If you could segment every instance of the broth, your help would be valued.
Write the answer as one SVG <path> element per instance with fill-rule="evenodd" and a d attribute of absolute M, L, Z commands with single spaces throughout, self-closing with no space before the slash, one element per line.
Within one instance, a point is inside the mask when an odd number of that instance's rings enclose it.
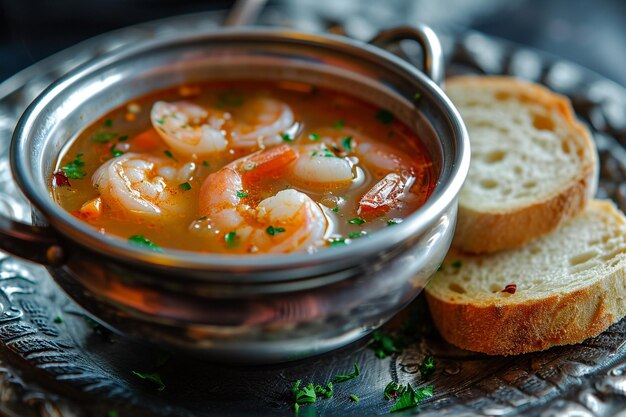
<path fill-rule="evenodd" d="M 350 244 L 353 240 L 366 238 L 378 229 L 396 225 L 425 202 L 434 189 L 436 178 L 431 159 L 416 134 L 387 111 L 341 93 L 294 82 L 229 81 L 187 85 L 150 94 L 112 111 L 86 129 L 67 148 L 58 162 L 52 177 L 51 192 L 56 201 L 65 209 L 103 233 L 115 235 L 151 249 L 170 248 L 202 252 L 224 253 L 313 252 L 323 247 Z"/>

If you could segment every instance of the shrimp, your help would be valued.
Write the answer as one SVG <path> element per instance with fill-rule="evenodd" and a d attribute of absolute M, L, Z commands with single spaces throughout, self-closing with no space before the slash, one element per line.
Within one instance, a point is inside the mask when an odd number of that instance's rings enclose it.
<path fill-rule="evenodd" d="M 308 188 L 319 189 L 343 188 L 349 185 L 356 176 L 353 164 L 348 158 L 338 156 L 328 147 L 324 143 L 318 144 L 298 145 L 294 146 L 299 155 L 291 169 L 291 176 L 299 184 Z"/>
<path fill-rule="evenodd" d="M 220 114 L 215 111 L 210 112 L 200 106 L 184 101 L 170 103 L 162 101 L 156 101 L 152 107 L 150 117 L 153 126 L 168 146 L 180 154 L 187 156 L 198 155 L 208 155 L 224 151 L 227 147 L 228 143 L 221 128 L 231 115 L 227 113 Z"/>
<path fill-rule="evenodd" d="M 416 163 L 407 155 L 401 151 L 385 144 L 375 142 L 369 137 L 353 129 L 345 128 L 340 131 L 324 129 L 319 130 L 323 144 L 336 150 L 342 155 L 346 156 L 345 160 L 350 160 L 349 156 L 356 157 L 353 162 L 357 167 L 363 163 L 374 175 L 382 178 L 362 196 L 359 202 L 358 214 L 367 217 L 371 217 L 381 215 L 400 205 L 403 199 L 407 198 L 409 192 L 415 180 Z"/>
<path fill-rule="evenodd" d="M 321 207 L 304 193 L 291 189 L 283 190 L 254 204 L 259 198 L 259 184 L 263 179 L 284 176 L 289 167 L 298 157 L 297 153 L 286 144 L 238 159 L 208 177 L 201 188 L 199 210 L 201 215 L 206 216 L 211 228 L 216 229 L 216 235 L 222 237 L 225 247 L 251 252 L 268 253 L 287 253 L 295 251 L 312 251 L 324 244 L 324 238 L 329 228 L 329 223 Z"/>
<path fill-rule="evenodd" d="M 232 142 L 232 146 L 236 148 L 263 148 L 267 146 L 277 145 L 282 142 L 281 134 L 287 132 L 294 124 L 295 117 L 292 110 L 287 104 L 275 99 L 259 97 L 245 102 L 242 107 L 236 114 L 236 121 L 235 126 L 231 132 Z"/>
<path fill-rule="evenodd" d="M 192 179 L 196 168 L 195 163 L 190 162 L 178 167 L 174 161 L 145 154 L 127 153 L 110 160 L 99 167 L 93 175 L 92 184 L 99 191 L 101 200 L 112 210 L 135 216 L 161 216 L 165 214 L 183 214 L 189 204 L 182 199 L 176 197 L 179 192 L 178 185 Z"/>

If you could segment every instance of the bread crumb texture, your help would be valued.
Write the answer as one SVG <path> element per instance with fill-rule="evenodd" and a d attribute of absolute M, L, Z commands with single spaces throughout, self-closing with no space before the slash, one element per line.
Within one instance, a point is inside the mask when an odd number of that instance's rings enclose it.
<path fill-rule="evenodd" d="M 534 241 L 521 248 L 480 256 L 465 255 L 454 250 L 449 253 L 441 268 L 425 290 L 434 321 L 444 338 L 459 347 L 491 354 L 509 355 L 541 350 L 557 345 L 578 343 L 603 331 L 626 314 L 624 298 L 626 291 L 626 220 L 612 203 L 593 200 L 580 215 L 570 220 L 555 232 Z M 502 292 L 508 284 L 516 284 L 516 293 Z"/>

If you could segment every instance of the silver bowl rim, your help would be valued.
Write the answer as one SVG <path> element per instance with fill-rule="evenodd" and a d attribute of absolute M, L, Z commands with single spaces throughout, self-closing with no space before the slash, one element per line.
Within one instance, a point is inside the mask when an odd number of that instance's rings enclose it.
<path fill-rule="evenodd" d="M 243 28 L 218 28 L 202 34 L 174 34 L 121 47 L 104 54 L 81 65 L 56 81 L 44 90 L 29 106 L 19 120 L 12 138 L 10 153 L 11 166 L 16 180 L 23 193 L 57 232 L 81 246 L 106 258 L 111 258 L 141 267 L 172 268 L 183 271 L 259 271 L 286 270 L 318 264 L 328 265 L 351 259 L 358 263 L 368 254 L 377 253 L 386 248 L 390 248 L 406 240 L 412 236 L 419 235 L 455 201 L 467 175 L 470 158 L 468 133 L 459 113 L 441 88 L 416 67 L 387 51 L 376 46 L 342 36 L 326 34 L 319 34 L 272 28 L 247 27 Z M 248 255 L 235 255 L 200 253 L 167 248 L 162 252 L 152 252 L 130 244 L 125 239 L 111 235 L 103 235 L 94 228 L 76 218 L 57 204 L 49 194 L 43 195 L 37 191 L 34 184 L 40 180 L 29 167 L 29 150 L 26 146 L 32 133 L 37 127 L 37 121 L 52 99 L 63 94 L 69 86 L 96 71 L 137 54 L 179 43 L 206 40 L 210 38 L 214 39 L 286 42 L 301 42 L 319 47 L 332 48 L 341 52 L 365 54 L 393 65 L 416 78 L 424 89 L 438 99 L 437 106 L 442 113 L 447 115 L 453 134 L 457 139 L 454 145 L 457 151 L 452 162 L 453 166 L 447 183 L 438 183 L 433 193 L 423 206 L 405 218 L 401 227 L 386 228 L 378 231 L 370 238 L 353 240 L 351 244 L 331 249 L 320 250 L 313 254 L 304 253 Z"/>

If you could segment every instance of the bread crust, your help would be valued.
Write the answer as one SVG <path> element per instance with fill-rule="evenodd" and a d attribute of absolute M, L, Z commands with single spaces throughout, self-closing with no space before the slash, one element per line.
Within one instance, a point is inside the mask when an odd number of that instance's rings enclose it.
<path fill-rule="evenodd" d="M 595 147 L 588 129 L 578 121 L 568 99 L 538 85 L 525 82 L 509 77 L 491 77 L 463 76 L 452 78 L 447 81 L 448 88 L 458 86 L 462 88 L 470 86 L 496 88 L 506 95 L 515 96 L 522 102 L 526 101 L 540 104 L 558 111 L 582 144 L 582 168 L 578 175 L 564 187 L 545 199 L 536 201 L 532 204 L 498 211 L 479 211 L 464 205 L 462 199 L 459 203 L 459 212 L 456 231 L 453 245 L 464 252 L 473 253 L 487 253 L 519 247 L 558 228 L 561 223 L 582 211 L 590 199 L 595 195 L 598 179 L 598 165 Z"/>
<path fill-rule="evenodd" d="M 533 298 L 531 294 L 513 294 L 504 298 L 462 299 L 446 287 L 433 285 L 436 281 L 426 287 L 425 293 L 434 323 L 446 341 L 461 348 L 493 355 L 514 355 L 544 350 L 555 346 L 580 343 L 599 334 L 626 315 L 626 306 L 621 295 L 626 291 L 626 263 L 622 260 L 611 272 L 586 281 L 589 285 L 567 292 L 555 288 L 543 298 Z M 624 227 L 626 219 L 611 202 L 592 200 L 590 204 L 591 215 L 609 218 L 607 229 Z M 528 282 L 537 279 L 538 270 L 529 271 Z M 482 257 L 475 258 L 480 266 Z M 604 260 L 610 264 L 614 258 Z M 614 256 L 619 256 L 621 252 L 616 252 Z M 518 285 L 524 281 L 518 279 Z"/>
<path fill-rule="evenodd" d="M 491 355 L 514 355 L 544 350 L 555 346 L 579 343 L 602 332 L 626 314 L 626 304 L 614 295 L 624 291 L 626 272 L 622 268 L 590 286 L 571 293 L 555 294 L 549 297 L 520 304 L 459 304 L 441 299 L 427 291 L 426 296 L 433 319 L 440 333 L 446 341 L 458 347 Z"/>

